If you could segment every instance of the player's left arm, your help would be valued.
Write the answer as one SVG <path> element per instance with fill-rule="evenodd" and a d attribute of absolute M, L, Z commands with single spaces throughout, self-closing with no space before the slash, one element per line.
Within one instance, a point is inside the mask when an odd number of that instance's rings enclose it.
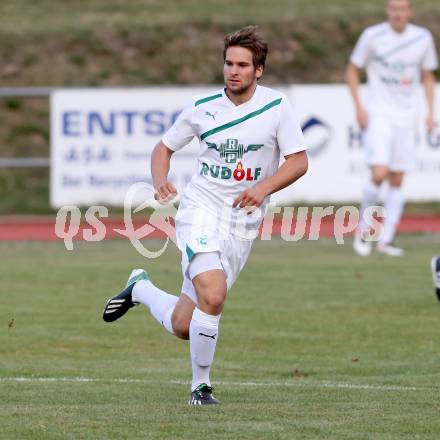
<path fill-rule="evenodd" d="M 434 129 L 435 125 L 434 106 L 434 100 L 435 80 L 435 76 L 432 70 L 422 70 L 422 82 L 425 93 L 427 103 L 428 111 L 426 120 L 426 124 L 428 132 L 430 132 Z"/>
<path fill-rule="evenodd" d="M 306 173 L 308 168 L 308 159 L 306 151 L 300 151 L 295 153 L 285 156 L 285 162 L 280 166 L 275 174 L 263 180 L 255 185 L 251 188 L 243 192 L 234 200 L 233 205 L 234 208 L 238 206 L 241 208 L 248 207 L 260 207 L 266 197 L 292 184 Z"/>

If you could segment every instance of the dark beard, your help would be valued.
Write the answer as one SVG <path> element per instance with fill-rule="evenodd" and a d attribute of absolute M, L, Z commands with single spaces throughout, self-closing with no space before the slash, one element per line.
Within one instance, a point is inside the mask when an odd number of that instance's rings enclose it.
<path fill-rule="evenodd" d="M 235 96 L 241 96 L 245 94 L 251 90 L 254 86 L 256 88 L 252 82 L 250 85 L 245 87 L 241 87 L 240 89 L 235 90 L 231 90 L 226 87 L 225 86 L 225 91 L 229 94 Z"/>

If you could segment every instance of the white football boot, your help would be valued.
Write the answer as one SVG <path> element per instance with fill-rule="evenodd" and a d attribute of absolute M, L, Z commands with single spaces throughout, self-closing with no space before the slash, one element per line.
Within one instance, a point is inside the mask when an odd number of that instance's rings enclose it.
<path fill-rule="evenodd" d="M 355 252 L 360 256 L 367 256 L 371 254 L 372 248 L 372 241 L 368 241 L 364 238 L 367 234 L 368 236 L 368 231 L 366 231 L 356 230 L 352 245 Z"/>
<path fill-rule="evenodd" d="M 401 248 L 395 246 L 391 243 L 387 243 L 379 242 L 376 249 L 379 254 L 390 256 L 399 257 L 404 255 L 404 250 Z"/>

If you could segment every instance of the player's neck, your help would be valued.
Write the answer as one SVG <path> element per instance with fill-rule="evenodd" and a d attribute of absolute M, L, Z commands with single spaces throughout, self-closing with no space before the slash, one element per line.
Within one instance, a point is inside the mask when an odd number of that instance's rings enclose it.
<path fill-rule="evenodd" d="M 399 26 L 393 25 L 390 21 L 389 23 L 393 31 L 398 34 L 403 34 L 407 28 L 409 24 L 410 23 L 407 23 L 401 26 Z"/>
<path fill-rule="evenodd" d="M 240 93 L 232 93 L 226 86 L 225 91 L 225 92 L 230 101 L 237 106 L 245 103 L 250 100 L 253 96 L 256 90 L 257 86 L 256 82 L 255 84 L 251 85 L 249 88 L 244 91 Z"/>

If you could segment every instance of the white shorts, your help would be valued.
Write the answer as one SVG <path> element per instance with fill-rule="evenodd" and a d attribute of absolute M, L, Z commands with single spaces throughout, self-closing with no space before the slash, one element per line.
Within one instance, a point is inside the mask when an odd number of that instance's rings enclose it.
<path fill-rule="evenodd" d="M 247 240 L 231 235 L 220 234 L 216 226 L 216 220 L 203 210 L 186 209 L 179 209 L 176 219 L 176 234 L 177 244 L 182 254 L 182 271 L 184 279 L 182 287 L 182 292 L 188 296 L 197 304 L 197 296 L 195 290 L 188 273 L 188 268 L 192 260 L 197 253 L 206 252 L 218 252 L 222 266 L 226 276 L 227 287 L 229 291 L 247 261 L 252 246 L 253 240 Z"/>
<path fill-rule="evenodd" d="M 406 172 L 411 170 L 415 164 L 415 148 L 417 140 L 416 120 L 412 119 L 400 119 L 383 115 L 370 115 L 368 125 L 364 133 L 364 143 L 367 163 L 371 166 L 378 165 L 383 165 L 388 167 L 391 171 L 400 172 Z"/>

